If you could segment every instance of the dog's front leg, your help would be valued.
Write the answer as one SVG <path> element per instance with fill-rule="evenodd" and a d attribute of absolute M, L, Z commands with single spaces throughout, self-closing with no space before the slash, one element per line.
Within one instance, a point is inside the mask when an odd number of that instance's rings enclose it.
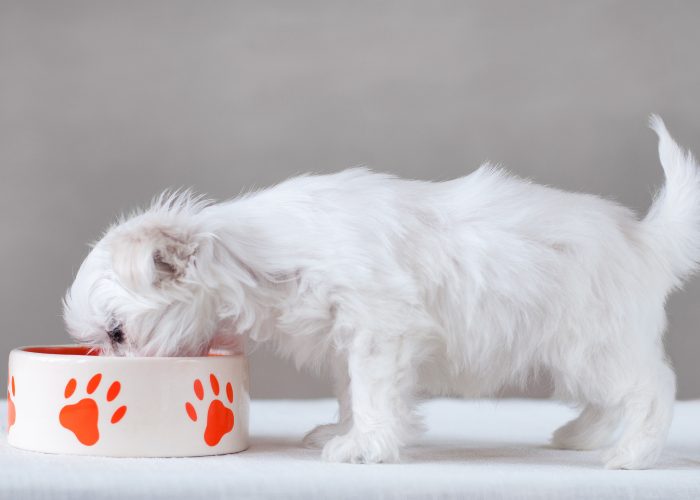
<path fill-rule="evenodd" d="M 334 437 L 323 447 L 323 460 L 335 462 L 367 463 L 394 462 L 399 460 L 399 450 L 416 426 L 411 400 L 414 377 L 414 370 L 411 362 L 412 354 L 407 347 L 411 344 L 401 336 L 390 338 L 368 335 L 356 337 L 349 351 L 347 366 L 350 382 L 352 425 L 347 433 Z"/>
<path fill-rule="evenodd" d="M 337 423 L 326 424 L 317 426 L 306 435 L 303 440 L 303 444 L 307 447 L 312 448 L 321 448 L 330 440 L 334 437 L 345 433 L 349 431 L 352 425 L 352 415 L 350 379 L 346 359 L 342 357 L 338 357 L 332 361 L 332 371 L 334 382 L 334 393 L 338 401 L 338 419 Z"/>

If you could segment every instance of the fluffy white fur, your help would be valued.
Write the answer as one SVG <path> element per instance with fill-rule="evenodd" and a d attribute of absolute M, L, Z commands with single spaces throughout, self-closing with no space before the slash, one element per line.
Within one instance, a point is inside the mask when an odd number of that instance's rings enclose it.
<path fill-rule="evenodd" d="M 537 185 L 485 164 L 467 177 L 439 183 L 404 180 L 358 168 L 331 175 L 301 176 L 218 205 L 186 194 L 162 196 L 151 208 L 119 222 L 97 243 L 81 267 L 65 301 L 65 320 L 72 337 L 115 354 L 157 356 L 199 355 L 214 345 L 231 344 L 243 334 L 254 341 L 270 341 L 299 365 L 332 371 L 340 407 L 338 423 L 317 427 L 305 439 L 307 444 L 322 446 L 325 460 L 372 463 L 398 460 L 400 449 L 420 427 L 414 408 L 416 398 L 425 394 L 492 395 L 507 383 L 525 384 L 533 372 L 550 371 L 558 397 L 582 406 L 581 416 L 554 432 L 553 444 L 561 448 L 590 449 L 610 446 L 603 456 L 607 467 L 636 469 L 653 466 L 662 449 L 671 420 L 676 380 L 663 351 L 666 297 L 697 267 L 700 256 L 700 179 L 696 162 L 673 141 L 660 118 L 652 116 L 651 125 L 660 137 L 660 156 L 667 181 L 647 216 L 640 220 L 628 209 L 592 195 L 570 193 Z M 106 332 L 120 325 L 126 338 L 123 343 L 110 342 Z"/>

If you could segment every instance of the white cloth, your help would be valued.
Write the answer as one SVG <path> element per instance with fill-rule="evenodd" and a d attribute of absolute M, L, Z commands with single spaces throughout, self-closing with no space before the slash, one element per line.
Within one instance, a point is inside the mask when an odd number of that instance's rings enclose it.
<path fill-rule="evenodd" d="M 556 451 L 546 447 L 550 433 L 574 415 L 573 411 L 554 402 L 533 400 L 469 401 L 441 399 L 426 403 L 422 409 L 429 431 L 404 453 L 402 464 L 359 465 L 322 463 L 318 451 L 301 448 L 300 439 L 309 428 L 333 419 L 337 406 L 330 400 L 294 401 L 270 400 L 251 403 L 251 446 L 248 451 L 228 456 L 170 459 L 128 459 L 49 455 L 18 450 L 8 447 L 4 431 L 0 444 L 0 499 L 50 498 L 57 499 L 147 498 L 151 499 L 278 498 L 439 498 L 588 499 L 627 498 L 700 499 L 700 401 L 679 402 L 666 451 L 656 469 L 645 471 L 612 471 L 603 469 L 597 452 Z M 5 423 L 6 405 L 2 403 L 0 417 Z"/>

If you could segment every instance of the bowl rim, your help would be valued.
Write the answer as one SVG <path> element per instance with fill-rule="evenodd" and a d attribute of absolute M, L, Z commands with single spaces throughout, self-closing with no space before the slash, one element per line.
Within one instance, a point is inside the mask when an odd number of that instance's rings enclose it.
<path fill-rule="evenodd" d="M 135 362 L 172 360 L 173 362 L 184 361 L 199 361 L 221 359 L 246 359 L 245 353 L 236 353 L 231 350 L 223 348 L 216 348 L 210 349 L 209 354 L 205 356 L 184 356 L 180 357 L 156 356 L 103 356 L 96 354 L 91 354 L 48 352 L 32 351 L 32 349 L 60 349 L 81 348 L 90 349 L 94 347 L 83 344 L 45 344 L 40 345 L 31 345 L 21 346 L 14 348 L 10 351 L 10 355 L 42 359 L 71 359 L 92 360 L 102 362 Z"/>

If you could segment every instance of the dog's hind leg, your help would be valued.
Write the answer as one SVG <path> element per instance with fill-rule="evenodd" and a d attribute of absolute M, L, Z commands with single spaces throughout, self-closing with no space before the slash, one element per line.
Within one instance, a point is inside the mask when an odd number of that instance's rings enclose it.
<path fill-rule="evenodd" d="M 600 449 L 610 445 L 613 440 L 615 432 L 619 428 L 621 412 L 619 408 L 606 408 L 594 405 L 588 404 L 577 418 L 572 420 L 555 431 L 552 437 L 552 446 L 559 449 L 588 450 Z"/>
<path fill-rule="evenodd" d="M 604 454 L 603 459 L 608 469 L 644 469 L 653 466 L 662 452 L 671 422 L 675 397 L 675 375 L 665 361 L 659 359 L 647 364 L 640 364 L 639 379 L 633 390 L 621 402 L 623 432 L 618 442 Z"/>

